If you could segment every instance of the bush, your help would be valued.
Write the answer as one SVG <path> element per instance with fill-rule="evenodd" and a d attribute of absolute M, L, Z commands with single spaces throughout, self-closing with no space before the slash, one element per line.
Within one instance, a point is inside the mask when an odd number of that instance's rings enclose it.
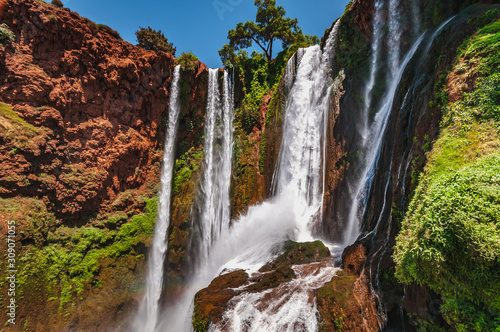
<path fill-rule="evenodd" d="M 61 0 L 52 0 L 51 3 L 53 5 L 58 8 L 63 8 L 64 6 L 64 5 Z"/>
<path fill-rule="evenodd" d="M 106 25 L 102 24 L 97 24 L 97 27 L 99 31 L 101 31 L 105 32 L 109 34 L 115 38 L 119 40 L 122 40 L 122 38 L 119 33 L 115 30 Z"/>
<path fill-rule="evenodd" d="M 0 46 L 4 46 L 3 45 L 6 41 L 10 41 L 14 42 L 15 41 L 15 37 L 14 33 L 10 30 L 8 25 L 4 23 L 0 24 Z"/>
<path fill-rule="evenodd" d="M 137 46 L 141 47 L 147 50 L 158 51 L 163 51 L 171 54 L 175 56 L 176 49 L 173 45 L 173 43 L 169 43 L 168 40 L 160 30 L 157 31 L 148 26 L 148 28 L 144 28 L 140 27 L 135 33 L 138 42 Z"/>
<path fill-rule="evenodd" d="M 194 72 L 194 71 L 196 67 L 196 61 L 198 61 L 198 58 L 191 52 L 187 52 L 189 53 L 182 52 L 181 56 L 177 59 L 177 64 L 181 65 L 182 72 L 183 71 L 185 71 Z"/>

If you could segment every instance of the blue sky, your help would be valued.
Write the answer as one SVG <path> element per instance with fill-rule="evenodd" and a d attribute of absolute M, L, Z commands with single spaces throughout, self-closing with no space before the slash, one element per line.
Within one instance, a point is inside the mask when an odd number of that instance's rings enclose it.
<path fill-rule="evenodd" d="M 183 52 L 191 51 L 210 67 L 216 68 L 222 65 L 217 51 L 227 42 L 227 31 L 235 27 L 237 23 L 255 19 L 256 8 L 253 0 L 194 0 L 190 1 L 154 0 L 149 1 L 113 0 L 62 0 L 65 6 L 99 24 L 106 24 L 118 31 L 124 40 L 136 44 L 135 31 L 142 27 L 150 26 L 154 29 L 160 29 L 164 34 L 177 48 L 177 57 Z M 289 17 L 298 18 L 299 24 L 305 34 L 316 35 L 321 38 L 325 30 L 343 13 L 348 0 L 277 0 L 277 5 L 283 5 Z"/>

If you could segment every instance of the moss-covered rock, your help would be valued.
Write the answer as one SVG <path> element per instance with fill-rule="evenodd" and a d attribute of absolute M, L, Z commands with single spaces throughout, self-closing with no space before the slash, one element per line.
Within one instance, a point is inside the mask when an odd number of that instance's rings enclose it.
<path fill-rule="evenodd" d="M 322 260 L 322 259 L 330 256 L 330 251 L 320 240 L 312 242 L 299 243 L 292 241 L 286 241 L 283 248 L 284 252 L 272 262 L 264 266 L 259 270 L 262 272 L 281 269 L 294 265 L 305 264 Z"/>
<path fill-rule="evenodd" d="M 500 173 L 500 136 L 500 98 L 498 98 L 499 82 L 500 22 L 497 18 L 493 23 L 481 29 L 462 45 L 454 67 L 447 79 L 454 82 L 447 91 L 445 85 L 440 93 L 449 93 L 448 98 L 451 102 L 446 103 L 439 137 L 428 156 L 428 161 L 419 183 L 398 237 L 394 258 L 397 264 L 397 276 L 402 282 L 409 283 L 416 282 L 429 287 L 443 298 L 443 303 L 440 309 L 447 322 L 459 331 L 473 330 L 478 331 L 499 329 L 500 303 L 500 276 L 499 272 L 500 242 L 498 230 L 500 218 L 500 183 L 497 178 Z"/>

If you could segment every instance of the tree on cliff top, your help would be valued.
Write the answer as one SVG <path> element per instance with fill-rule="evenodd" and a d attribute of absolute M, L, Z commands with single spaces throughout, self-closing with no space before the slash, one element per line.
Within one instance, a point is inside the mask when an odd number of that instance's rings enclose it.
<path fill-rule="evenodd" d="M 144 28 L 140 27 L 135 33 L 138 42 L 137 46 L 141 47 L 147 50 L 159 51 L 163 51 L 171 54 L 175 56 L 176 49 L 173 45 L 173 43 L 169 43 L 168 40 L 160 30 L 157 31 L 148 26 L 148 28 Z"/>
<path fill-rule="evenodd" d="M 263 50 L 268 61 L 272 59 L 273 51 L 273 45 L 275 40 L 281 40 L 283 49 L 295 43 L 300 42 L 318 43 L 319 39 L 315 36 L 304 36 L 296 18 L 292 19 L 285 16 L 286 12 L 282 6 L 276 6 L 276 0 L 255 0 L 254 4 L 258 7 L 255 21 L 248 21 L 245 23 L 238 23 L 235 29 L 230 30 L 228 34 L 229 44 L 226 44 L 219 52 L 223 62 L 226 63 L 234 56 L 235 51 L 242 49 L 251 47 L 254 42 Z"/>

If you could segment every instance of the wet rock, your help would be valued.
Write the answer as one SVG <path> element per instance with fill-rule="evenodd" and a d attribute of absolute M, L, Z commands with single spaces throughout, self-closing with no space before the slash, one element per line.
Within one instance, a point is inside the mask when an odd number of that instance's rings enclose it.
<path fill-rule="evenodd" d="M 320 240 L 312 242 L 300 243 L 289 241 L 285 242 L 284 247 L 284 253 L 272 262 L 262 267 L 259 271 L 264 272 L 272 270 L 276 270 L 282 268 L 293 265 L 305 264 L 322 260 L 324 258 L 330 256 L 330 251 Z"/>
<path fill-rule="evenodd" d="M 263 310 L 277 301 L 283 301 L 300 289 L 301 277 L 314 276 L 320 274 L 323 269 L 328 268 L 334 272 L 333 263 L 330 257 L 329 249 L 320 241 L 301 243 L 286 241 L 283 247 L 284 253 L 255 273 L 250 276 L 242 270 L 235 271 L 216 277 L 208 287 L 198 292 L 195 297 L 195 310 L 193 316 L 193 326 L 196 331 L 207 331 L 211 324 L 216 325 L 223 331 L 229 331 L 224 313 L 231 309 L 233 302 L 238 296 L 246 294 L 261 294 L 257 302 L 252 304 Z M 314 298 L 313 289 L 312 288 L 309 295 L 311 302 Z M 321 286 L 331 278 L 329 277 L 322 282 L 317 287 Z"/>

